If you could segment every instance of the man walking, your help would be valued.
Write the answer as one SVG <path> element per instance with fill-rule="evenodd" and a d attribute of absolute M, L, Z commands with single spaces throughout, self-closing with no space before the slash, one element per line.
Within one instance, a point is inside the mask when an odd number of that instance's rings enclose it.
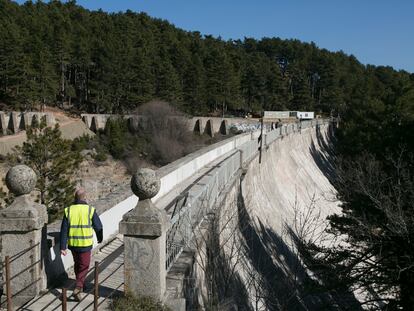
<path fill-rule="evenodd" d="M 103 238 L 103 229 L 102 224 L 94 208 L 88 205 L 86 201 L 86 194 L 85 190 L 81 188 L 75 192 L 75 200 L 74 204 L 64 209 L 64 214 L 61 226 L 60 237 L 60 242 L 61 254 L 66 257 L 67 253 L 67 247 L 72 252 L 74 263 L 74 269 L 76 277 L 76 285 L 72 295 L 77 302 L 81 300 L 80 294 L 83 290 L 85 279 L 89 268 L 93 243 L 93 229 L 95 232 L 97 237 L 98 243 L 101 243 Z"/>

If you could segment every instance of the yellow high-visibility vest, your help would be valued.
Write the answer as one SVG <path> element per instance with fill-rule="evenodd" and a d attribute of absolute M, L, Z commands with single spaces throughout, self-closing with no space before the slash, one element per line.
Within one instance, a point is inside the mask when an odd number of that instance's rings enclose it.
<path fill-rule="evenodd" d="M 76 204 L 65 208 L 65 215 L 68 221 L 69 226 L 68 243 L 68 247 L 87 247 L 93 245 L 93 236 L 92 219 L 95 208 L 85 204 Z"/>

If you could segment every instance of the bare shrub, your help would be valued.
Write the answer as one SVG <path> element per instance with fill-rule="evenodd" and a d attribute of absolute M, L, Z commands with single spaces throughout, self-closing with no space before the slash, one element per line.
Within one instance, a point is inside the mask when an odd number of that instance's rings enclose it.
<path fill-rule="evenodd" d="M 141 132 L 145 134 L 152 143 L 151 153 L 151 157 L 155 164 L 164 165 L 177 159 L 192 151 L 193 151 L 193 136 L 188 125 L 188 119 L 180 112 L 168 103 L 160 101 L 152 101 L 140 107 L 136 112 L 141 116 L 140 127 Z"/>
<path fill-rule="evenodd" d="M 173 161 L 185 155 L 186 146 L 178 141 L 166 136 L 161 133 L 161 134 L 154 136 L 152 141 L 154 145 L 154 160 L 161 164 L 165 164 Z"/>

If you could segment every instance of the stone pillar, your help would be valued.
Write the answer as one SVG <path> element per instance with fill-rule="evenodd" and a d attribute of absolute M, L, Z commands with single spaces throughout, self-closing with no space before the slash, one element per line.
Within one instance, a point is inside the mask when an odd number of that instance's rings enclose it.
<path fill-rule="evenodd" d="M 34 202 L 30 194 L 36 185 L 37 179 L 35 172 L 30 168 L 24 165 L 18 165 L 11 168 L 6 175 L 6 183 L 9 189 L 16 197 L 10 206 L 0 211 L 0 257 L 3 262 L 5 256 L 10 256 L 11 288 L 13 305 L 16 307 L 20 306 L 40 293 L 40 291 L 46 288 L 46 281 L 43 261 L 45 252 L 47 213 L 46 207 Z"/>
<path fill-rule="evenodd" d="M 204 133 L 213 138 L 214 136 L 215 130 L 214 132 L 213 122 L 210 118 L 209 120 L 207 120 L 204 131 Z"/>
<path fill-rule="evenodd" d="M 193 131 L 195 134 L 202 135 L 204 133 L 203 120 L 201 119 L 197 119 L 194 125 Z"/>
<path fill-rule="evenodd" d="M 6 117 L 4 112 L 0 112 L 0 134 L 3 135 L 7 135 L 8 122 L 6 121 Z"/>
<path fill-rule="evenodd" d="M 30 125 L 31 127 L 31 123 L 30 114 L 28 113 L 22 113 L 20 119 L 19 129 L 22 130 L 26 130 Z"/>
<path fill-rule="evenodd" d="M 86 125 L 89 130 L 91 127 L 91 120 L 90 116 L 86 114 L 82 114 L 81 116 L 82 118 L 82 120 Z"/>
<path fill-rule="evenodd" d="M 46 113 L 45 115 L 46 121 L 46 125 L 49 127 L 54 127 L 56 123 L 56 121 L 55 117 L 53 113 Z"/>
<path fill-rule="evenodd" d="M 139 131 L 139 117 L 137 116 L 130 116 L 127 120 L 128 128 L 130 132 L 135 133 Z"/>
<path fill-rule="evenodd" d="M 11 112 L 10 115 L 8 127 L 12 132 L 14 134 L 18 133 L 19 131 L 19 120 L 20 116 L 18 112 Z"/>
<path fill-rule="evenodd" d="M 223 119 L 220 125 L 220 130 L 219 130 L 222 135 L 228 135 L 228 124 L 227 120 Z"/>
<path fill-rule="evenodd" d="M 166 242 L 167 220 L 166 214 L 164 210 L 160 210 L 152 203 L 151 199 L 159 192 L 160 186 L 160 180 L 153 170 L 144 168 L 137 171 L 133 176 L 131 180 L 131 186 L 133 193 L 139 197 L 139 201 L 136 207 L 131 211 L 124 215 L 123 219 L 120 223 L 119 230 L 124 236 L 125 255 L 124 256 L 125 290 L 136 296 L 149 296 L 161 301 L 164 297 L 166 286 Z"/>
<path fill-rule="evenodd" d="M 100 120 L 99 115 L 94 115 L 92 118 L 90 129 L 94 132 L 97 133 L 99 129 L 101 129 L 102 128 Z"/>

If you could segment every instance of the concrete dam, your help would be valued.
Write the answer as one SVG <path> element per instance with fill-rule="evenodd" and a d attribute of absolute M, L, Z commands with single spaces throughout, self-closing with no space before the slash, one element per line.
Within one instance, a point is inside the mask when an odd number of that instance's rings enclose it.
<path fill-rule="evenodd" d="M 154 197 L 139 201 L 127 184 L 124 192 L 93 203 L 101 216 L 104 227 L 104 244 L 95 246 L 94 258 L 99 264 L 99 311 L 108 308 L 108 301 L 126 290 L 148 295 L 165 302 L 174 310 L 202 310 L 216 307 L 220 310 L 317 310 L 332 303 L 329 297 L 316 297 L 301 291 L 302 284 L 311 281 L 311 274 L 302 260 L 295 243 L 300 238 L 315 240 L 321 236 L 328 215 L 340 212 L 335 190 L 329 180 L 333 173 L 330 160 L 333 155 L 331 142 L 336 124 L 331 120 L 318 119 L 284 126 L 261 134 L 260 131 L 238 135 L 202 149 L 159 169 L 156 173 L 160 181 L 160 189 Z M 24 310 L 56 310 L 60 305 L 61 287 L 70 287 L 70 280 L 56 288 L 56 280 L 65 273 L 72 277 L 72 256 L 60 257 L 56 225 L 48 228 L 47 249 L 38 272 L 40 278 L 44 278 L 49 289 L 24 303 Z M 140 204 L 155 205 L 157 212 L 150 224 L 141 223 L 134 227 L 133 222 L 139 215 Z M 92 310 L 94 297 L 92 289 L 81 302 L 68 302 L 68 310 Z M 93 270 L 87 279 L 93 284 Z M 145 226 L 151 235 L 142 231 Z M 25 277 L 25 273 L 20 273 L 17 278 Z"/>

